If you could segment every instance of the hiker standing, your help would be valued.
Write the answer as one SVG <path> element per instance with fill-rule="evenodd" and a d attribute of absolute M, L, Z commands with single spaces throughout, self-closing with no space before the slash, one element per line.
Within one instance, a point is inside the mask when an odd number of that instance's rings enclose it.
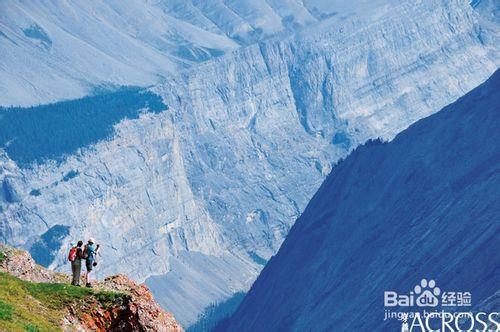
<path fill-rule="evenodd" d="M 75 286 L 80 286 L 81 265 L 81 261 L 83 257 L 83 253 L 82 249 L 83 241 L 78 241 L 77 245 L 76 246 L 72 245 L 72 249 L 71 247 L 68 257 L 68 258 L 71 263 L 72 275 L 72 280 L 71 284 Z"/>
<path fill-rule="evenodd" d="M 86 283 L 86 287 L 91 287 L 90 279 L 90 275 L 93 268 L 97 265 L 96 258 L 97 252 L 99 248 L 99 244 L 95 245 L 95 241 L 92 237 L 88 241 L 88 242 L 83 251 L 83 257 L 85 258 L 86 268 L 87 272 L 86 273 L 85 279 Z"/>

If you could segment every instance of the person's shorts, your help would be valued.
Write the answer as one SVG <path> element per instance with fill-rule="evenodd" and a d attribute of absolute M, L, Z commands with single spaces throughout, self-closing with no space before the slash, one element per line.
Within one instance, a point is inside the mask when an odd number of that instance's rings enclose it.
<path fill-rule="evenodd" d="M 93 267 L 93 261 L 89 260 L 86 260 L 86 270 L 88 271 L 92 271 Z"/>

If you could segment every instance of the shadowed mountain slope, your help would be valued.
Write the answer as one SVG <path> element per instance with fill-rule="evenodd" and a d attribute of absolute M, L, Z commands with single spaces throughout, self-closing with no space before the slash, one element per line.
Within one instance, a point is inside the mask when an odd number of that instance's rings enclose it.
<path fill-rule="evenodd" d="M 467 291 L 472 293 L 473 306 L 494 295 L 500 283 L 499 229 L 500 211 L 500 73 L 498 70 L 488 81 L 438 113 L 415 123 L 389 143 L 371 142 L 359 148 L 335 167 L 295 224 L 276 256 L 271 259 L 232 318 L 220 330 L 239 331 L 380 331 L 399 326 L 400 321 L 384 322 L 383 291 L 409 292 L 422 278 L 435 279 L 440 289 Z"/>

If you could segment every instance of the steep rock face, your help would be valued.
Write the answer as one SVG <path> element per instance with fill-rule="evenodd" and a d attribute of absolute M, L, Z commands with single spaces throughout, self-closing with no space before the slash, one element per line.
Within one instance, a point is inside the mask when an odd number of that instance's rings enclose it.
<path fill-rule="evenodd" d="M 70 225 L 69 234 L 61 247 L 56 247 L 51 267 L 60 269 L 69 239 L 96 237 L 103 247 L 98 276 L 121 272 L 147 282 L 161 304 L 173 312 L 181 324 L 188 325 L 204 307 L 249 287 L 267 259 L 276 252 L 291 226 L 335 162 L 370 137 L 389 139 L 413 122 L 434 112 L 479 84 L 497 68 L 497 46 L 485 43 L 473 9 L 464 1 L 403 2 L 384 15 L 364 20 L 327 21 L 290 39 L 271 39 L 201 65 L 151 90 L 162 96 L 169 109 L 158 114 L 144 113 L 136 120 L 124 120 L 117 125 L 114 137 L 70 156 L 62 163 L 49 162 L 21 169 L 4 154 L 0 159 L 0 182 L 9 176 L 9 186 L 16 189 L 20 202 L 1 201 L 1 234 L 3 241 L 30 248 L 55 225 Z M 79 175 L 63 181 L 70 172 Z"/>
<path fill-rule="evenodd" d="M 181 332 L 182 330 L 171 314 L 166 312 L 157 304 L 148 288 L 144 285 L 138 285 L 127 277 L 123 275 L 115 275 L 93 285 L 99 291 L 111 291 L 119 293 L 114 304 L 103 306 L 98 299 L 89 298 L 85 302 L 76 304 L 67 303 L 66 312 L 61 322 L 61 327 L 66 331 L 164 331 Z M 20 279 L 37 283 L 69 283 L 70 276 L 49 270 L 37 265 L 27 252 L 9 247 L 4 245 L 0 245 L 2 256 L 0 263 L 0 270 Z"/>
<path fill-rule="evenodd" d="M 294 1 L 234 0 L 230 1 L 198 0 L 162 0 L 158 1 L 136 0 L 123 1 L 115 0 L 96 2 L 82 1 L 61 3 L 55 0 L 46 0 L 37 2 L 4 0 L 0 4 L 0 57 L 4 66 L 0 67 L 0 105 L 30 105 L 80 97 L 102 87 L 121 85 L 136 85 L 145 86 L 163 81 L 173 73 L 230 52 L 243 45 L 247 45 L 277 34 L 290 34 L 325 19 L 342 20 L 359 10 L 353 4 L 347 5 L 338 0 L 326 2 L 319 0 Z M 367 13 L 381 7 L 364 5 L 362 12 Z M 379 0 L 374 2 L 388 5 L 398 2 L 393 0 Z"/>
<path fill-rule="evenodd" d="M 499 163 L 500 159 L 500 70 L 496 72 L 488 81 L 438 113 L 415 123 L 389 143 L 376 142 L 358 148 L 332 171 L 291 230 L 279 251 L 266 266 L 233 317 L 219 330 L 236 331 L 348 331 L 383 331 L 401 329 L 401 322 L 394 320 L 384 321 L 384 309 L 398 309 L 384 306 L 384 291 L 396 290 L 404 295 L 424 278 L 435 280 L 441 290 L 471 292 L 473 306 L 498 311 L 500 303 L 497 296 L 500 278 L 497 272 L 500 265 L 499 247 L 500 191 Z M 417 309 L 400 308 L 409 311 Z"/>

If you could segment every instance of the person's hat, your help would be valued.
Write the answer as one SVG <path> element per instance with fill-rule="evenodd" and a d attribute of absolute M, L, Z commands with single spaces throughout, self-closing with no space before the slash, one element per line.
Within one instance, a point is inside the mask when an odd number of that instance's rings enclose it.
<path fill-rule="evenodd" d="M 95 242 L 94 238 L 90 237 L 92 238 L 89 238 L 88 242 L 91 243 L 95 243 Z"/>

